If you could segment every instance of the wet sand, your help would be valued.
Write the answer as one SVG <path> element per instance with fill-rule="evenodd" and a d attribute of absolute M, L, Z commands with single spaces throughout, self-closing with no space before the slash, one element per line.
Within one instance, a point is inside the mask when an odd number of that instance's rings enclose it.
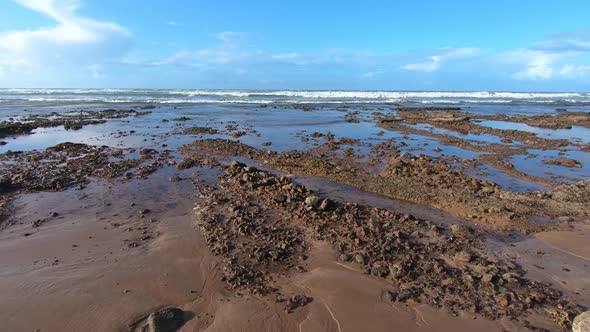
<path fill-rule="evenodd" d="M 590 240 L 587 185 L 590 157 L 585 145 L 586 113 L 555 118 L 454 113 L 448 110 L 408 110 L 383 107 L 360 109 L 326 106 L 303 109 L 299 107 L 206 106 L 158 108 L 149 111 L 96 114 L 64 120 L 53 114 L 50 123 L 37 117 L 21 120 L 33 125 L 4 130 L 2 153 L 2 223 L 0 227 L 0 314 L 4 328 L 10 331 L 114 331 L 141 330 L 152 313 L 168 306 L 183 310 L 181 331 L 393 331 L 457 330 L 490 331 L 540 329 L 558 331 L 569 327 L 574 316 L 590 306 Z M 448 300 L 457 294 L 445 285 L 412 285 L 413 293 L 405 300 L 395 296 L 431 258 L 464 277 L 478 276 L 470 267 L 453 262 L 456 247 L 447 247 L 448 234 L 438 239 L 426 228 L 405 228 L 411 236 L 429 239 L 442 248 L 442 257 L 423 257 L 402 277 L 394 277 L 391 268 L 381 270 L 383 262 L 407 259 L 392 251 L 375 258 L 370 239 L 379 239 L 386 230 L 374 231 L 373 219 L 358 214 L 353 238 L 338 234 L 330 222 L 347 218 L 340 211 L 350 203 L 394 215 L 408 215 L 447 233 L 455 224 L 473 230 L 461 240 L 482 242 L 472 254 L 487 265 L 512 266 L 520 281 L 513 286 L 494 286 L 496 294 L 488 299 L 484 282 L 467 287 L 467 303 L 481 296 L 473 310 L 450 304 L 433 305 L 431 291 Z M 538 281 L 560 295 L 559 299 L 527 301 L 515 296 L 496 318 L 485 313 L 504 305 L 494 297 L 515 294 Z M 483 129 L 498 123 L 480 121 L 511 121 L 544 128 L 537 133 Z M 264 190 L 281 176 L 285 186 L 301 186 L 304 194 L 296 197 L 285 191 L 285 200 Z M 542 160 L 556 160 L 558 156 L 574 157 L 581 165 L 573 168 Z M 266 174 L 232 169 L 232 159 L 271 173 Z M 314 194 L 332 204 L 324 209 L 308 201 Z M 228 221 L 203 226 L 214 212 Z M 340 245 L 354 242 L 353 259 L 341 259 L 350 250 Z M 571 139 L 561 131 L 575 123 Z M 282 250 L 273 249 L 275 241 L 288 241 Z M 438 121 L 422 116 L 425 112 L 437 112 Z M 245 231 L 241 228 L 254 225 L 263 231 Z M 365 253 L 363 263 L 354 258 L 357 252 Z M 81 146 L 57 145 L 67 142 L 86 144 Z M 235 268 L 246 265 L 248 274 Z"/>

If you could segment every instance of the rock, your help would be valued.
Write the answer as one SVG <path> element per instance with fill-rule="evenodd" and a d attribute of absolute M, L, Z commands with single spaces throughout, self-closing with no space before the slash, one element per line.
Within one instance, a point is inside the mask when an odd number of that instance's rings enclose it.
<path fill-rule="evenodd" d="M 10 187 L 12 183 L 12 181 L 9 177 L 1 175 L 0 178 L 0 189 L 4 189 Z"/>
<path fill-rule="evenodd" d="M 508 296 L 504 295 L 501 295 L 497 297 L 496 298 L 497 303 L 504 307 L 508 307 L 510 305 L 510 301 Z"/>
<path fill-rule="evenodd" d="M 575 332 L 590 332 L 590 311 L 587 311 L 582 313 L 575 317 L 575 318 L 572 325 L 572 331 Z"/>
<path fill-rule="evenodd" d="M 246 172 L 251 173 L 256 172 L 257 170 L 257 168 L 253 166 L 247 166 L 245 169 Z"/>
<path fill-rule="evenodd" d="M 339 255 L 339 260 L 343 262 L 347 262 L 350 261 L 351 257 L 349 256 L 351 255 L 345 254 L 344 253 Z"/>
<path fill-rule="evenodd" d="M 460 234 L 464 231 L 465 227 L 465 226 L 460 225 L 456 224 L 454 224 L 450 226 L 450 229 L 454 236 L 455 235 Z"/>
<path fill-rule="evenodd" d="M 371 273 L 373 276 L 380 277 L 384 277 L 388 275 L 389 273 L 389 269 L 386 267 L 380 266 L 376 266 L 371 268 Z"/>
<path fill-rule="evenodd" d="M 312 300 L 306 296 L 302 295 L 293 295 L 287 302 L 285 309 L 289 314 L 298 308 L 304 306 L 309 303 Z"/>
<path fill-rule="evenodd" d="M 570 222 L 574 221 L 574 218 L 569 216 L 561 216 L 556 219 L 560 222 Z"/>
<path fill-rule="evenodd" d="M 240 162 L 235 160 L 234 159 L 231 163 L 231 167 L 234 168 L 242 168 L 246 167 L 246 164 Z"/>
<path fill-rule="evenodd" d="M 399 276 L 403 270 L 401 264 L 391 264 L 389 267 L 389 275 L 395 278 Z"/>
<path fill-rule="evenodd" d="M 382 301 L 387 302 L 385 303 L 390 303 L 396 300 L 397 294 L 387 290 L 386 290 L 382 292 L 381 297 Z"/>
<path fill-rule="evenodd" d="M 370 219 L 369 221 L 369 225 L 372 229 L 379 230 L 381 229 L 381 223 L 374 219 Z"/>
<path fill-rule="evenodd" d="M 283 203 L 287 201 L 287 196 L 283 194 L 280 194 L 275 197 L 275 202 L 279 203 Z"/>
<path fill-rule="evenodd" d="M 408 289 L 402 289 L 397 295 L 397 296 L 396 300 L 399 302 L 404 302 L 411 298 L 413 295 L 412 291 Z"/>
<path fill-rule="evenodd" d="M 305 200 L 305 204 L 309 206 L 315 207 L 316 206 L 320 203 L 320 199 L 318 196 L 312 195 L 310 196 L 308 196 Z"/>
<path fill-rule="evenodd" d="M 245 182 L 249 182 L 252 181 L 252 176 L 250 174 L 246 173 L 245 172 L 242 176 L 242 180 Z"/>
<path fill-rule="evenodd" d="M 455 260 L 459 262 L 466 263 L 472 262 L 471 261 L 473 256 L 465 251 L 460 251 L 462 252 L 458 252 L 455 256 Z"/>
<path fill-rule="evenodd" d="M 330 201 L 328 199 L 324 199 L 321 203 L 320 205 L 320 209 L 324 211 L 328 209 L 329 209 L 330 205 Z"/>
<path fill-rule="evenodd" d="M 354 257 L 355 262 L 357 262 L 359 264 L 364 265 L 366 262 L 366 257 L 362 254 L 356 254 Z"/>
<path fill-rule="evenodd" d="M 552 160 L 543 160 L 544 164 L 561 166 L 568 167 L 582 168 L 582 163 L 579 161 L 574 159 L 562 157 L 560 157 L 560 158 Z"/>
<path fill-rule="evenodd" d="M 150 314 L 148 318 L 148 327 L 150 332 L 170 332 L 177 331 L 184 323 L 184 313 L 181 309 L 175 308 L 165 308 Z"/>

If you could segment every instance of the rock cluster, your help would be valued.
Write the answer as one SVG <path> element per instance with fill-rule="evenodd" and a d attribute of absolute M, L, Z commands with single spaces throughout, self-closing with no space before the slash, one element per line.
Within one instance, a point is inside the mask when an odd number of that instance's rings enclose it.
<path fill-rule="evenodd" d="M 114 119 L 132 116 L 139 116 L 151 113 L 148 111 L 144 112 L 140 112 L 133 110 L 120 110 L 108 109 L 101 111 L 83 111 L 60 114 L 54 112 L 49 114 L 27 116 L 17 120 L 13 119 L 0 122 L 0 138 L 9 136 L 30 134 L 35 128 L 46 128 L 62 126 L 67 130 L 76 130 L 80 129 L 84 126 L 88 125 L 105 123 L 107 119 Z"/>
<path fill-rule="evenodd" d="M 281 180 L 268 177 L 266 173 L 236 162 L 226 169 L 226 177 L 218 190 L 209 192 L 207 201 L 197 206 L 197 220 L 206 237 L 208 246 L 214 254 L 224 256 L 224 281 L 232 288 L 241 288 L 249 290 L 253 294 L 266 295 L 275 290 L 269 284 L 270 276 L 285 273 L 291 270 L 295 271 L 306 251 L 307 246 L 301 229 L 292 225 L 288 214 L 281 210 L 273 209 L 268 204 L 275 201 L 287 200 L 288 197 L 279 195 L 263 200 L 257 195 L 249 195 L 249 193 L 261 191 L 264 187 L 277 185 Z"/>
<path fill-rule="evenodd" d="M 492 319 L 504 317 L 519 319 L 533 310 L 544 309 L 557 313 L 561 325 L 568 326 L 578 310 L 577 306 L 563 299 L 560 292 L 543 283 L 527 279 L 524 271 L 517 263 L 486 254 L 483 245 L 483 234 L 467 226 L 455 225 L 448 227 L 387 210 L 352 204 L 342 204 L 313 193 L 288 179 L 235 162 L 226 168 L 219 188 L 210 192 L 207 202 L 199 206 L 197 218 L 205 232 L 208 243 L 213 252 L 226 257 L 225 280 L 232 288 L 246 288 L 256 294 L 266 294 L 272 289 L 268 286 L 273 277 L 288 272 L 299 271 L 307 248 L 305 236 L 327 241 L 337 250 L 339 261 L 357 263 L 365 273 L 390 280 L 391 288 L 384 298 L 400 302 L 426 303 L 436 307 L 442 307 L 455 314 L 466 311 Z"/>
<path fill-rule="evenodd" d="M 136 168 L 135 177 L 141 178 L 146 176 L 163 166 L 163 162 L 169 158 L 166 152 L 161 153 L 151 149 L 141 150 L 138 158 L 126 159 L 123 154 L 123 150 L 114 149 L 104 146 L 100 147 L 69 142 L 50 147 L 43 151 L 9 152 L 1 155 L 0 158 L 3 162 L 0 168 L 0 175 L 4 180 L 4 187 L 10 186 L 14 189 L 33 191 L 41 190 L 56 191 L 62 190 L 77 184 L 84 184 L 91 177 L 113 178 L 121 176 L 130 170 Z M 132 173 L 126 173 L 128 178 L 135 175 Z"/>

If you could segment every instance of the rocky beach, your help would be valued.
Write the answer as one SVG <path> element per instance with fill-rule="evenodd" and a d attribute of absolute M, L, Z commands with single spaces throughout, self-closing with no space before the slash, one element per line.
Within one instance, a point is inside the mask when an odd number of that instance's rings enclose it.
<path fill-rule="evenodd" d="M 0 317 L 5 331 L 433 331 L 585 331 L 589 323 L 590 283 L 590 102 L 584 94 L 573 96 L 523 95 L 398 95 L 309 92 L 166 92 L 109 92 L 54 91 L 40 99 L 35 91 L 1 91 L 0 98 Z"/>

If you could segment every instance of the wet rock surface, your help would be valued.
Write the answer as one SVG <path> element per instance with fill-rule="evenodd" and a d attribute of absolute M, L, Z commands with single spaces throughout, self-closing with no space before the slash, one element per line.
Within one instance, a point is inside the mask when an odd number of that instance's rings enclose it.
<path fill-rule="evenodd" d="M 176 308 L 165 308 L 150 314 L 147 320 L 147 331 L 152 332 L 175 332 L 184 324 L 185 320 L 185 316 L 184 312 L 180 309 Z"/>
<path fill-rule="evenodd" d="M 0 170 L 2 177 L 8 179 L 12 188 L 29 191 L 40 190 L 48 190 L 52 191 L 63 190 L 75 185 L 82 185 L 87 182 L 88 177 L 115 178 L 123 175 L 140 177 L 145 177 L 158 168 L 163 166 L 163 162 L 167 160 L 167 153 L 160 153 L 154 150 L 142 149 L 138 158 L 130 159 L 125 158 L 122 150 L 75 143 L 64 143 L 48 148 L 44 151 L 8 152 L 0 155 L 0 159 L 4 162 Z M 135 173 L 125 173 L 133 168 L 137 168 Z M 143 165 L 144 161 L 149 164 Z"/>
<path fill-rule="evenodd" d="M 280 291 L 280 285 L 272 283 L 283 274 L 296 272 L 299 265 L 306 266 L 303 257 L 309 248 L 307 238 L 329 242 L 338 251 L 338 261 L 351 261 L 367 274 L 388 280 L 394 289 L 382 297 L 390 301 L 409 303 L 423 303 L 443 308 L 456 315 L 462 312 L 469 312 L 491 319 L 506 317 L 517 320 L 531 313 L 553 312 L 555 317 L 561 317 L 557 324 L 568 327 L 579 310 L 578 306 L 563 298 L 560 292 L 543 283 L 528 279 L 525 272 L 517 263 L 486 254 L 483 247 L 484 234 L 467 226 L 455 225 L 449 228 L 407 215 L 398 214 L 392 211 L 348 203 L 340 204 L 314 193 L 284 177 L 277 176 L 234 161 L 231 166 L 225 166 L 219 188 L 200 188 L 208 193 L 206 202 L 198 205 L 196 219 L 206 235 L 209 246 L 214 253 L 224 257 L 225 282 L 232 289 L 246 289 L 254 294 L 263 295 Z M 294 310 L 297 304 L 307 302 L 299 300 L 287 303 L 287 310 Z M 323 209 L 318 202 L 330 201 Z"/>
<path fill-rule="evenodd" d="M 566 167 L 570 167 L 581 168 L 582 166 L 581 162 L 577 160 L 569 158 L 559 157 L 561 158 L 550 160 L 544 160 L 543 163 L 545 164 L 562 166 Z"/>
<path fill-rule="evenodd" d="M 189 158 L 201 158 L 209 153 L 221 156 L 243 156 L 282 171 L 297 174 L 323 177 L 367 191 L 398 199 L 406 200 L 447 210 L 469 222 L 487 226 L 497 230 L 516 230 L 527 233 L 567 226 L 567 224 L 540 224 L 525 217 L 530 215 L 556 218 L 565 215 L 577 216 L 581 218 L 590 218 L 590 212 L 586 207 L 588 200 L 580 197 L 590 196 L 590 188 L 586 181 L 562 185 L 550 191 L 518 193 L 502 189 L 495 182 L 475 178 L 467 175 L 466 170 L 443 158 L 400 153 L 395 146 L 383 145 L 379 157 L 387 160 L 387 164 L 378 171 L 357 160 L 340 156 L 331 149 L 333 142 L 308 151 L 290 151 L 280 154 L 275 152 L 256 149 L 239 142 L 220 139 L 209 139 L 197 141 L 180 149 Z"/>
<path fill-rule="evenodd" d="M 214 255 L 211 273 L 226 298 L 219 302 L 250 299 L 271 304 L 282 318 L 293 319 L 315 313 L 315 292 L 292 281 L 317 273 L 316 245 L 330 247 L 331 263 L 367 275 L 360 277 L 379 282 L 376 301 L 402 308 L 425 304 L 457 316 L 507 321 L 522 329 L 542 330 L 581 329 L 588 315 L 580 314 L 583 307 L 556 288 L 540 281 L 516 261 L 520 258 L 491 251 L 486 240 L 501 238 L 508 247 L 527 234 L 545 231 L 573 229 L 590 219 L 590 179 L 564 184 L 559 177 L 544 180 L 519 170 L 508 157 L 527 153 L 528 149 L 564 149 L 547 158 L 545 164 L 584 168 L 580 161 L 565 157 L 577 149 L 584 150 L 579 141 L 554 140 L 521 131 L 489 128 L 479 124 L 481 120 L 513 121 L 543 128 L 564 129 L 575 126 L 587 127 L 587 113 L 562 111 L 536 117 L 473 114 L 454 107 L 408 108 L 385 107 L 360 109 L 343 106 L 334 109 L 346 126 L 364 126 L 372 120 L 383 129 L 368 139 L 343 137 L 319 126 L 295 134 L 306 149 L 283 152 L 285 147 L 248 121 L 204 121 L 197 116 L 166 115 L 147 131 L 169 126 L 169 133 L 136 133 L 136 128 L 119 134 L 144 140 L 143 149 L 120 149 L 98 145 L 64 143 L 42 150 L 0 154 L 0 221 L 7 220 L 0 228 L 12 226 L 13 202 L 19 194 L 70 189 L 80 193 L 104 179 L 110 188 L 121 183 L 135 184 L 131 179 L 144 179 L 163 167 L 165 185 L 188 189 L 192 181 L 196 189 L 193 222 L 203 236 L 207 249 Z M 159 228 L 168 222 L 158 214 L 174 205 L 142 204 L 139 199 L 112 215 L 102 216 L 107 229 L 124 233 L 122 252 L 141 255 L 170 240 L 151 241 L 161 235 Z M 346 194 L 310 190 L 291 178 L 294 174 L 322 178 L 403 202 L 408 201 L 451 212 L 454 224 L 443 224 L 436 218 L 420 218 L 397 211 L 348 202 Z M 40 115 L 7 120 L 0 125 L 0 137 L 34 133 L 34 128 L 63 126 L 68 131 L 114 119 L 148 114 L 127 109 Z M 190 300 L 163 301 L 144 310 L 138 327 L 147 331 L 177 330 L 192 316 L 175 307 L 144 314 L 164 304 L 184 306 L 201 292 L 190 284 Z M 485 162 L 508 174 L 550 186 L 547 190 L 514 192 L 491 180 L 474 175 L 474 170 Z M 19 227 L 18 240 L 35 240 L 46 224 L 68 217 L 65 211 L 51 208 Z M 494 135 L 501 139 L 496 143 L 483 144 L 411 125 L 426 125 L 473 136 Z M 444 145 L 485 153 L 471 158 L 455 157 Z M 176 150 L 159 150 L 169 145 L 176 147 L 196 138 L 187 135 L 231 137 L 235 139 L 199 139 Z M 411 133 L 437 139 L 441 146 L 425 140 L 419 148 L 408 149 L 414 142 Z M 62 257 L 51 257 L 46 265 L 56 268 L 69 263 Z M 401 132 L 400 138 L 382 138 L 388 129 Z M 110 221 L 122 212 L 133 224 Z M 325 108 L 317 105 L 296 107 L 307 113 Z M 76 239 L 66 250 L 81 251 L 83 244 Z M 136 292 L 130 286 L 117 292 L 129 296 Z M 199 316 L 205 329 L 212 314 Z M 168 271 L 157 280 L 167 288 Z M 535 316 L 553 323 L 536 326 Z M 160 186 L 152 194 L 158 203 Z M 542 263 L 533 266 L 544 274 Z M 563 266 L 563 271 L 576 271 L 570 266 Z M 560 289 L 579 300 L 565 287 Z M 321 308 L 326 302 L 317 296 Z"/>
<path fill-rule="evenodd" d="M 168 164 L 169 158 L 168 151 L 161 152 L 151 149 L 141 149 L 137 154 L 137 158 L 128 158 L 126 155 L 134 151 L 75 143 L 62 143 L 42 151 L 8 152 L 0 154 L 0 191 L 4 192 L 0 201 L 0 221 L 7 220 L 10 214 L 12 197 L 18 193 L 41 191 L 61 191 L 73 187 L 83 188 L 93 179 L 137 178 L 142 179 Z"/>
<path fill-rule="evenodd" d="M 100 124 L 104 123 L 109 119 L 116 119 L 134 116 L 139 116 L 149 114 L 149 111 L 122 110 L 109 109 L 101 111 L 89 111 L 83 110 L 60 114 L 55 112 L 45 115 L 32 115 L 26 116 L 21 119 L 12 119 L 0 122 L 0 138 L 17 135 L 23 135 L 30 134 L 35 128 L 47 128 L 63 126 L 67 130 L 77 130 L 87 125 Z"/>

